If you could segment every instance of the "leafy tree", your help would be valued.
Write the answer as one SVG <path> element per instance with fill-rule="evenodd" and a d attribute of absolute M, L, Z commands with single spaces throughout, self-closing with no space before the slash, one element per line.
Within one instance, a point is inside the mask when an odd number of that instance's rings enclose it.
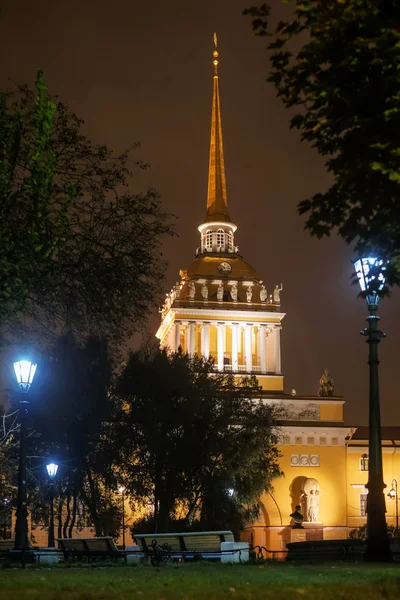
<path fill-rule="evenodd" d="M 398 132 L 400 124 L 400 30 L 400 4 L 398 0 L 299 0 L 287 3 L 294 7 L 290 20 L 271 23 L 271 4 L 267 3 L 245 10 L 244 14 L 251 15 L 254 31 L 259 35 L 272 36 L 267 47 L 271 52 L 272 69 L 268 79 L 274 83 L 285 107 L 296 109 L 289 125 L 300 130 L 302 139 L 310 142 L 326 160 L 326 166 L 333 178 L 333 183 L 329 189 L 301 202 L 298 207 L 299 213 L 307 215 L 306 228 L 318 238 L 329 235 L 334 230 L 360 253 L 375 253 L 384 259 L 390 260 L 387 275 L 389 285 L 400 284 L 400 146 Z"/>
<path fill-rule="evenodd" d="M 91 337 L 83 348 L 70 336 L 60 337 L 55 345 L 40 362 L 42 386 L 38 393 L 38 399 L 31 407 L 33 434 L 30 443 L 30 454 L 39 458 L 42 469 L 45 457 L 55 459 L 60 465 L 56 488 L 57 493 L 56 512 L 59 522 L 59 536 L 70 537 L 74 526 L 77 522 L 80 507 L 85 506 L 89 520 L 93 523 L 97 535 L 115 533 L 120 521 L 120 513 L 115 494 L 116 484 L 115 477 L 111 469 L 111 456 L 101 452 L 102 439 L 107 436 L 107 428 L 112 416 L 112 406 L 108 391 L 112 374 L 112 364 L 106 342 Z M 40 472 L 35 470 L 38 484 L 43 488 Z M 66 512 L 66 519 L 61 517 Z"/>
<path fill-rule="evenodd" d="M 42 86 L 38 97 L 25 86 L 21 86 L 13 93 L 8 94 L 0 112 L 0 133 L 6 131 L 2 149 L 3 162 L 0 171 L 0 186 L 7 201 L 0 214 L 0 259 L 10 281 L 16 280 L 22 291 L 12 292 L 9 284 L 5 285 L 3 296 L 4 311 L 0 320 L 4 335 L 21 336 L 30 327 L 42 334 L 71 333 L 77 340 L 83 340 L 89 335 L 107 337 L 110 342 L 119 343 L 144 321 L 152 307 L 158 304 L 166 263 L 161 257 L 161 240 L 163 235 L 172 233 L 171 221 L 162 206 L 157 192 L 151 189 L 144 193 L 132 192 L 133 174 L 147 165 L 130 159 L 131 149 L 117 156 L 106 145 L 95 145 L 82 134 L 82 121 L 62 103 L 49 101 Z M 40 251 L 46 258 L 39 266 Z M 38 173 L 31 167 L 34 156 Z M 36 201 L 38 195 L 42 204 Z"/>
<path fill-rule="evenodd" d="M 57 201 L 53 196 L 53 184 L 56 168 L 56 159 L 51 142 L 51 137 L 56 106 L 48 97 L 42 73 L 39 69 L 36 81 L 36 94 L 31 94 L 30 114 L 28 119 L 23 101 L 13 103 L 13 94 L 0 91 L 0 300 L 0 325 L 10 315 L 23 308 L 35 281 L 48 266 L 64 232 L 66 213 L 74 191 L 73 186 L 67 182 L 58 188 Z"/>
<path fill-rule="evenodd" d="M 274 477 L 279 475 L 276 429 L 278 411 L 255 398 L 259 389 L 256 378 L 240 378 L 214 371 L 212 362 L 180 353 L 168 355 L 165 350 L 133 352 L 115 384 L 114 395 L 117 409 L 112 444 L 119 447 L 117 466 L 122 472 L 131 500 L 144 507 L 153 506 L 156 531 L 167 531 L 171 519 L 180 519 L 182 526 L 189 527 L 200 514 L 200 523 L 232 525 L 228 515 L 238 516 L 235 506 L 254 503 L 264 490 L 268 490 Z M 231 487 L 235 490 L 233 499 L 229 499 L 228 491 Z M 223 498 L 228 502 L 214 501 Z"/>

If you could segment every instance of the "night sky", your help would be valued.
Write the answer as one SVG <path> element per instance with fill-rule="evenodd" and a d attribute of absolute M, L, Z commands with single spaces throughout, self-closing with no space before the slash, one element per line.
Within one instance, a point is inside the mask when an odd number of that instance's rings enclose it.
<path fill-rule="evenodd" d="M 187 268 L 200 241 L 197 227 L 205 217 L 211 105 L 213 32 L 218 34 L 220 61 L 219 69 L 228 201 L 232 219 L 238 226 L 236 241 L 245 260 L 255 267 L 271 294 L 274 284 L 283 282 L 282 311 L 288 313 L 283 321 L 282 360 L 286 391 L 296 388 L 298 394 L 317 394 L 319 377 L 326 366 L 336 382 L 336 393 L 345 396 L 347 424 L 367 424 L 368 394 L 367 344 L 359 334 L 367 314 L 366 305 L 349 281 L 352 271 L 351 252 L 339 238 L 321 241 L 310 238 L 296 212 L 297 202 L 327 187 L 330 181 L 319 155 L 308 145 L 300 143 L 298 132 L 288 130 L 289 115 L 276 97 L 273 85 L 265 81 L 269 67 L 264 40 L 253 37 L 249 20 L 241 15 L 247 0 L 155 0 L 148 2 L 133 0 L 58 0 L 2 0 L 0 23 L 0 86 L 9 87 L 11 81 L 33 84 L 37 67 L 43 67 L 50 92 L 57 95 L 85 120 L 84 131 L 94 142 L 105 143 L 119 152 L 136 140 L 142 143 L 136 155 L 152 165 L 135 183 L 139 190 L 151 185 L 161 193 L 165 207 L 177 216 L 178 238 L 167 240 L 163 252 L 169 263 L 166 292 L 177 279 L 179 268 Z M 398 346 L 400 335 L 398 290 L 380 304 L 381 327 L 389 336 L 380 346 L 382 423 L 400 425 L 399 408 L 400 372 Z M 158 315 L 150 321 L 154 333 L 158 324 Z M 280 0 L 274 0 L 279 12 L 283 14 Z"/>

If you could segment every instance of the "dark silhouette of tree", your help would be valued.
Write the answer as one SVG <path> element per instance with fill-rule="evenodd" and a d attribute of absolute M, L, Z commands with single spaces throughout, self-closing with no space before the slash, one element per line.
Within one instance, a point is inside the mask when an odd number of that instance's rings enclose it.
<path fill-rule="evenodd" d="M 113 393 L 117 410 L 110 445 L 119 448 L 117 467 L 123 475 L 129 495 L 134 504 L 144 507 L 153 506 L 156 531 L 168 531 L 170 519 L 180 519 L 182 526 L 189 527 L 198 516 L 207 524 L 234 526 L 228 515 L 238 515 L 237 507 L 256 503 L 263 491 L 270 489 L 273 478 L 279 475 L 276 427 L 279 411 L 257 399 L 259 388 L 255 377 L 237 379 L 232 375 L 215 371 L 212 362 L 180 353 L 168 355 L 164 350 L 132 352 L 125 367 L 117 379 Z M 214 501 L 216 497 L 227 499 L 225 503 Z M 234 489 L 234 494 L 230 495 L 229 489 Z"/>
<path fill-rule="evenodd" d="M 38 459 L 31 459 L 31 465 L 42 464 L 41 470 L 34 469 L 38 484 L 45 491 L 44 463 L 50 458 L 60 464 L 56 482 L 56 512 L 61 516 L 59 534 L 65 537 L 71 536 L 73 527 L 82 515 L 82 506 L 87 516 L 86 521 L 92 523 L 97 535 L 115 534 L 120 524 L 120 509 L 116 491 L 117 483 L 111 467 L 113 457 L 101 451 L 103 438 L 107 437 L 113 410 L 108 391 L 112 376 L 112 362 L 105 340 L 90 338 L 82 348 L 71 336 L 62 336 L 52 348 L 47 350 L 40 363 L 40 379 L 43 383 L 37 394 L 38 400 L 31 404 L 31 429 L 30 454 Z"/>
<path fill-rule="evenodd" d="M 4 335 L 21 338 L 24 332 L 39 330 L 39 336 L 70 333 L 78 340 L 83 340 L 89 335 L 102 336 L 117 345 L 142 324 L 153 307 L 158 305 L 166 266 L 161 250 L 162 236 L 172 234 L 171 220 L 161 204 L 159 194 L 153 188 L 143 193 L 137 191 L 138 185 L 133 176 L 147 166 L 131 157 L 135 145 L 117 156 L 106 145 L 94 145 L 82 132 L 82 120 L 72 113 L 65 104 L 47 96 L 41 76 L 38 80 L 36 95 L 24 85 L 3 96 L 0 105 L 0 190 L 2 205 L 0 213 L 0 262 L 1 272 L 0 322 Z"/>
<path fill-rule="evenodd" d="M 0 91 L 0 296 L 0 325 L 4 323 L 10 316 L 23 309 L 36 280 L 49 267 L 52 257 L 64 235 L 67 211 L 75 190 L 71 181 L 59 186 L 56 203 L 53 194 L 53 183 L 56 171 L 56 158 L 51 141 L 51 137 L 54 124 L 56 105 L 49 99 L 42 74 L 39 69 L 36 82 L 36 93 L 30 93 L 31 106 L 27 116 L 23 96 L 17 101 L 14 94 Z"/>
<path fill-rule="evenodd" d="M 400 284 L 400 145 L 398 133 L 400 124 L 400 49 L 399 38 L 400 4 L 398 0 L 305 0 L 301 2 L 287 2 L 294 8 L 290 20 L 275 22 L 271 3 L 264 3 L 244 11 L 252 20 L 253 29 L 258 35 L 271 36 L 268 45 L 272 67 L 268 80 L 273 82 L 286 108 L 296 109 L 289 126 L 300 130 L 302 139 L 310 142 L 326 160 L 326 166 L 334 181 L 328 191 L 317 193 L 311 198 L 301 201 L 298 207 L 299 213 L 307 215 L 306 226 L 310 233 L 320 238 L 335 231 L 360 254 L 375 255 L 390 261 L 386 274 L 389 285 Z"/>

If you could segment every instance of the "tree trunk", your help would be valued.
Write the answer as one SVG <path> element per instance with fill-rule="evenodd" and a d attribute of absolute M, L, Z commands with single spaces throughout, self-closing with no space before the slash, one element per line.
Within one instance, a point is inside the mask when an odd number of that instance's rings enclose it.
<path fill-rule="evenodd" d="M 196 492 L 195 496 L 190 504 L 186 515 L 183 520 L 185 524 L 186 525 L 190 525 L 190 524 L 194 517 L 197 510 L 198 510 L 199 506 L 199 501 L 201 497 L 201 491 L 199 490 L 200 491 Z"/>
<path fill-rule="evenodd" d="M 58 504 L 57 519 L 58 517 L 58 538 L 62 539 L 62 512 L 64 501 L 64 499 L 60 496 Z"/>
<path fill-rule="evenodd" d="M 155 533 L 157 533 L 158 512 L 158 500 L 157 489 L 155 485 L 154 498 L 154 517 L 155 529 Z"/>
<path fill-rule="evenodd" d="M 76 486 L 73 491 L 73 498 L 72 513 L 72 517 L 71 522 L 69 528 L 68 537 L 71 538 L 73 537 L 73 529 L 75 525 L 76 520 L 77 508 L 77 493 Z"/>
<path fill-rule="evenodd" d="M 167 490 L 163 490 L 163 491 L 159 496 L 159 510 L 157 524 L 157 533 L 169 533 L 170 518 L 170 514 L 172 503 L 172 498 Z"/>
<path fill-rule="evenodd" d="M 71 498 L 69 493 L 68 492 L 66 502 L 67 512 L 66 519 L 63 526 L 63 537 L 65 538 L 69 537 L 67 532 L 71 514 L 70 506 L 70 502 Z"/>
<path fill-rule="evenodd" d="M 96 504 L 96 497 L 97 495 L 95 485 L 92 476 L 91 471 L 88 465 L 86 465 L 86 472 L 88 480 L 90 492 L 90 499 L 85 493 L 85 500 L 88 508 L 95 528 L 96 536 L 102 536 L 103 533 L 101 521 L 97 511 Z"/>

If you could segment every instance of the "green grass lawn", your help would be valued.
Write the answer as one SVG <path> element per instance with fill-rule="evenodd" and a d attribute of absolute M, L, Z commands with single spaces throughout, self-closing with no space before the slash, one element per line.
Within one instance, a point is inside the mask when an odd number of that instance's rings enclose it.
<path fill-rule="evenodd" d="M 308 566 L 284 564 L 246 565 L 224 565 L 211 563 L 173 565 L 157 568 L 148 566 L 124 567 L 66 568 L 16 569 L 0 571 L 0 600 L 38 599 L 53 600 L 106 600 L 110 599 L 167 600 L 174 598 L 189 600 L 197 598 L 222 599 L 259 599 L 288 600 L 301 599 L 364 600 L 379 598 L 386 600 L 400 598 L 400 566 L 361 565 Z"/>

